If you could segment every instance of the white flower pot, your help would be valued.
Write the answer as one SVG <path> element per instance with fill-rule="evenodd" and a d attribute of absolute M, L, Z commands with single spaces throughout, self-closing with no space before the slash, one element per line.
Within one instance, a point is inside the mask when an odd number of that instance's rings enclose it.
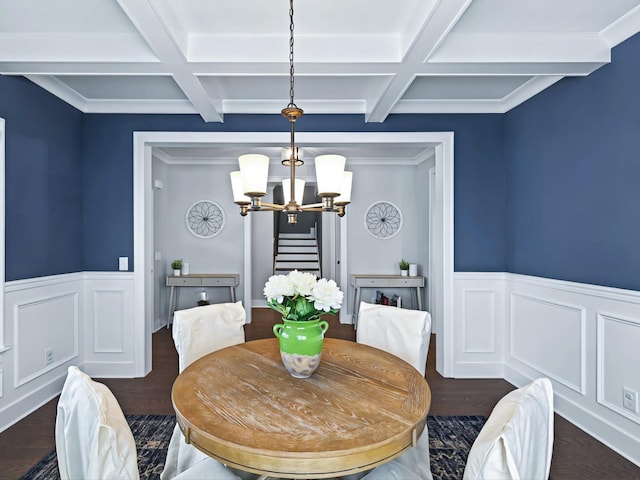
<path fill-rule="evenodd" d="M 402 276 L 408 276 L 408 270 L 400 270 L 401 277 Z"/>
<path fill-rule="evenodd" d="M 181 270 L 179 269 L 174 269 L 173 271 L 173 275 L 176 276 L 180 276 L 181 272 Z"/>

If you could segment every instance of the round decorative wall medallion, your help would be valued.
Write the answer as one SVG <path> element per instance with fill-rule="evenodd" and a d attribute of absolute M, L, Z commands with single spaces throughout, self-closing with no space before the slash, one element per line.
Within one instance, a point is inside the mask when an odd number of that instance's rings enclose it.
<path fill-rule="evenodd" d="M 201 238 L 210 238 L 219 234 L 225 226 L 225 214 L 221 207 L 215 202 L 208 200 L 199 200 L 186 210 L 186 222 L 188 230 L 195 236 Z"/>
<path fill-rule="evenodd" d="M 372 236 L 378 239 L 388 239 L 394 237 L 401 229 L 403 221 L 402 214 L 399 208 L 391 202 L 387 201 L 379 201 L 372 204 L 365 213 L 364 219 L 365 227 Z"/>

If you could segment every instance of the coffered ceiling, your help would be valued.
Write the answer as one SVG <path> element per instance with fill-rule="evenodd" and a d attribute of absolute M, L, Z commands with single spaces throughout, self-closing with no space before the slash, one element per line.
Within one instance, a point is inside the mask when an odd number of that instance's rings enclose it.
<path fill-rule="evenodd" d="M 640 30 L 640 0 L 295 0 L 295 102 L 308 114 L 339 113 L 362 114 L 367 122 L 382 122 L 392 113 L 464 113 L 505 112 L 566 76 L 584 76 L 610 61 L 611 48 Z M 209 122 L 222 122 L 226 113 L 278 113 L 289 101 L 288 35 L 289 7 L 288 0 L 0 0 L 0 75 L 22 75 L 82 111 L 96 113 L 196 113 Z"/>

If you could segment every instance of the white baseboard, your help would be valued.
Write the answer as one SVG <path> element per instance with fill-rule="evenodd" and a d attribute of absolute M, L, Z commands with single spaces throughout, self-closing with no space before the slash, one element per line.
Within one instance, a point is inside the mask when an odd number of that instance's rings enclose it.
<path fill-rule="evenodd" d="M 504 375 L 505 367 L 503 363 L 482 363 L 460 362 L 456 362 L 454 366 L 453 373 L 453 378 L 475 378 L 479 379 L 486 378 L 498 378 L 503 379 Z"/>
<path fill-rule="evenodd" d="M 17 399 L 0 409 L 0 433 L 41 407 L 57 396 L 61 392 L 66 376 L 66 369 L 63 374 L 50 379 L 46 384 L 37 389 L 31 391 L 26 395 Z"/>
<path fill-rule="evenodd" d="M 640 466 L 640 415 L 622 407 L 622 386 L 640 392 L 640 377 L 636 374 L 640 360 L 640 292 L 508 273 L 456 272 L 454 276 L 454 324 L 452 330 L 453 376 L 457 378 L 473 378 L 492 377 L 503 378 L 519 387 L 538 377 L 549 377 L 553 383 L 556 412 L 634 463 Z"/>
<path fill-rule="evenodd" d="M 640 444 L 640 438 L 623 429 L 609 423 L 607 419 L 578 404 L 571 399 L 556 391 L 554 395 L 554 411 L 565 419 L 612 449 L 628 460 L 635 464 L 640 466 L 640 456 L 637 451 Z M 519 388 L 534 380 L 534 379 L 511 367 L 505 367 L 505 380 Z"/>
<path fill-rule="evenodd" d="M 84 371 L 90 376 L 96 378 L 136 378 L 135 369 L 135 364 L 132 362 L 85 362 L 83 366 Z"/>

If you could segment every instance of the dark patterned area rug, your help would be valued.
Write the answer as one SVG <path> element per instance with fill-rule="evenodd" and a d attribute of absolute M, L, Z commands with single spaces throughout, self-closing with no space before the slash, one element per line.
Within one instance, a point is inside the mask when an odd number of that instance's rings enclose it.
<path fill-rule="evenodd" d="M 456 480 L 462 477 L 467 456 L 470 448 L 487 418 L 480 416 L 428 416 L 430 460 L 434 480 Z M 162 415 L 132 415 L 126 417 L 136 440 L 140 476 L 142 480 L 157 480 L 163 468 L 169 441 L 175 425 L 175 417 Z M 21 480 L 59 480 L 59 476 L 55 449 L 23 476 Z"/>

